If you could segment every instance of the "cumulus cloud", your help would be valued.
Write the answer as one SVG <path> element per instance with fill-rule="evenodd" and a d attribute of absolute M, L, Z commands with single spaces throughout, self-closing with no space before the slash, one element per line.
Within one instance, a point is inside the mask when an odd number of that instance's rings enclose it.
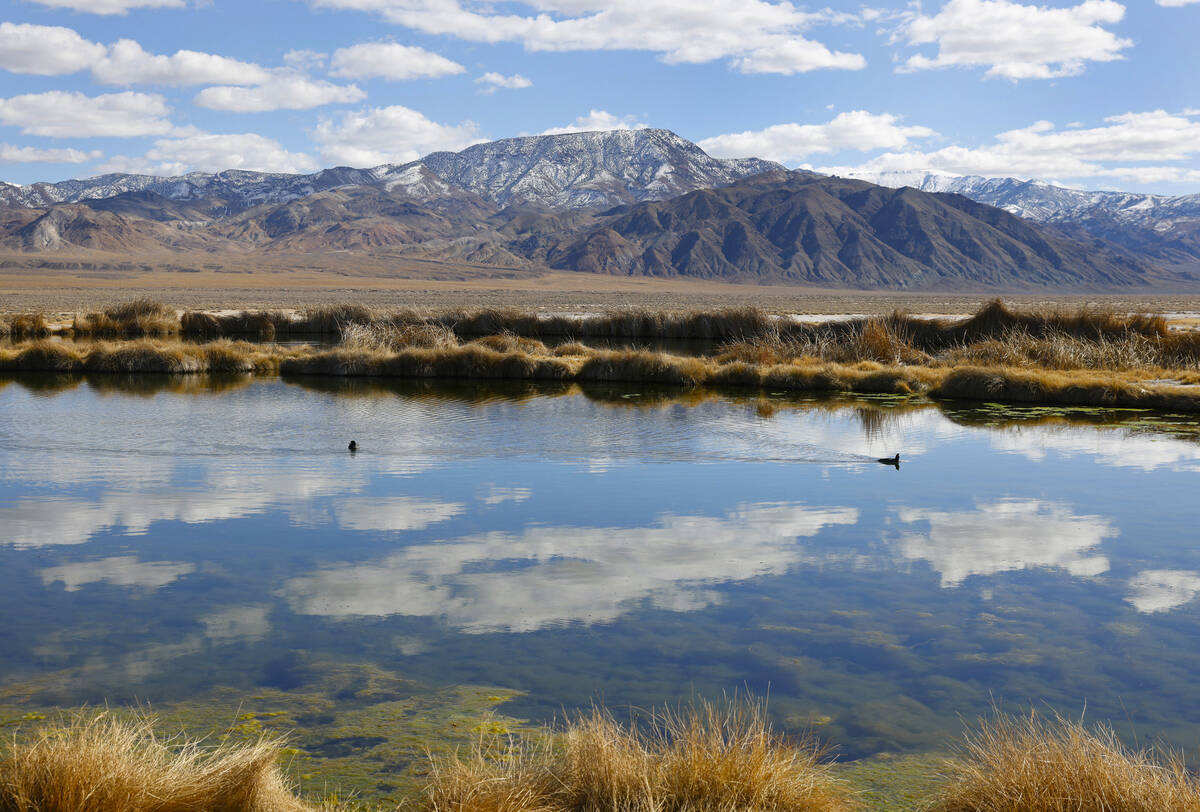
<path fill-rule="evenodd" d="M 322 80 L 314 80 L 300 74 L 288 72 L 271 76 L 266 82 L 252 87 L 218 86 L 206 88 L 198 93 L 194 101 L 199 106 L 211 109 L 236 112 L 260 112 L 287 109 L 307 109 L 329 104 L 358 102 L 366 98 L 366 93 L 355 85 L 338 85 Z"/>
<path fill-rule="evenodd" d="M 1076 515 L 1067 506 L 1035 500 L 1004 500 L 994 503 L 981 505 L 972 511 L 940 511 L 902 507 L 897 513 L 899 520 L 906 523 L 928 523 L 928 533 L 907 533 L 900 540 L 899 549 L 903 558 L 925 560 L 941 575 L 941 587 L 955 587 L 972 575 L 990 575 L 1005 571 L 1050 567 L 1063 569 L 1075 576 L 1095 576 L 1109 570 L 1109 559 L 1092 551 L 1105 539 L 1117 536 L 1119 532 L 1108 519 L 1093 515 Z"/>
<path fill-rule="evenodd" d="M 19 73 L 46 75 L 65 75 L 89 68 L 93 79 L 101 84 L 124 85 L 143 83 L 180 86 L 199 84 L 251 84 L 265 81 L 271 76 L 267 70 L 255 64 L 204 52 L 181 50 L 170 56 L 148 53 L 136 40 L 122 39 L 108 46 L 88 41 L 71 28 L 8 23 L 0 23 L 0 68 Z"/>
<path fill-rule="evenodd" d="M 1050 121 L 1039 121 L 1023 128 L 1003 132 L 995 136 L 994 143 L 975 147 L 951 146 L 929 152 L 914 151 L 885 153 L 855 167 L 824 167 L 819 170 L 837 175 L 856 172 L 931 170 L 968 175 L 1056 178 L 1113 177 L 1144 182 L 1200 179 L 1200 174 L 1188 168 L 1170 166 L 1169 162 L 1189 160 L 1200 153 L 1200 123 L 1184 115 L 1157 110 L 1148 112 L 1131 112 L 1106 118 L 1100 127 L 1059 129 Z"/>
<path fill-rule="evenodd" d="M 62 582 L 66 592 L 78 591 L 82 586 L 93 583 L 106 582 L 116 586 L 133 587 L 151 591 L 162 587 L 185 575 L 192 573 L 196 568 L 194 564 L 183 562 L 141 562 L 134 556 L 120 556 L 90 561 L 65 564 L 40 570 L 39 574 L 44 584 L 49 585 L 55 582 Z"/>
<path fill-rule="evenodd" d="M 173 128 L 168 119 L 169 109 L 162 95 L 126 92 L 90 97 L 78 92 L 49 91 L 42 93 L 20 95 L 0 100 L 0 123 L 21 128 L 22 134 L 59 137 L 81 137 L 100 136 L 127 137 L 168 134 Z"/>
<path fill-rule="evenodd" d="M 461 65 L 440 55 L 416 46 L 407 46 L 395 43 L 364 43 L 334 51 L 330 61 L 330 73 L 335 76 L 350 78 L 382 78 L 394 80 L 403 80 L 419 78 L 432 78 L 463 73 L 466 69 Z"/>
<path fill-rule="evenodd" d="M 550 128 L 541 132 L 542 136 L 578 132 L 643 129 L 650 126 L 644 123 L 637 122 L 633 115 L 618 116 L 603 110 L 591 109 L 588 114 L 579 116 L 572 122 L 564 126 Z"/>
<path fill-rule="evenodd" d="M 1080 74 L 1088 61 L 1106 62 L 1124 58 L 1120 52 L 1133 44 L 1131 40 L 1120 38 L 1102 26 L 1119 22 L 1124 16 L 1125 7 L 1112 0 L 1085 0 L 1078 5 L 1066 8 L 1054 8 L 1026 5 L 1005 0 L 949 0 L 937 15 L 927 16 L 917 13 L 908 20 L 900 34 L 911 45 L 936 45 L 939 52 L 932 58 L 922 54 L 913 55 L 900 67 L 903 72 L 956 66 L 987 67 L 986 76 L 1012 79 L 1043 79 Z"/>
<path fill-rule="evenodd" d="M 897 149 L 907 146 L 911 139 L 927 138 L 938 134 L 930 128 L 913 125 L 900 125 L 900 117 L 889 114 L 873 114 L 867 111 L 857 110 L 841 113 L 828 122 L 820 124 L 804 124 L 790 123 L 774 125 L 761 130 L 721 135 L 701 140 L 697 143 L 707 152 L 717 157 L 758 157 L 784 162 L 795 162 L 815 154 L 852 150 Z"/>
<path fill-rule="evenodd" d="M 311 172 L 319 167 L 307 153 L 289 151 L 277 141 L 255 133 L 227 134 L 198 133 L 181 137 L 160 139 L 142 156 L 114 156 L 99 167 L 100 171 L 173 176 L 193 171 L 221 171 L 227 169 L 238 169 L 288 173 Z"/>
<path fill-rule="evenodd" d="M 372 166 L 388 163 L 406 163 L 438 150 L 458 150 L 482 141 L 477 125 L 469 121 L 456 125 L 445 125 L 434 122 L 415 110 L 398 105 L 343 113 L 336 118 L 322 118 L 314 131 L 314 138 L 319 146 L 322 159 L 330 163 L 353 166 Z"/>
<path fill-rule="evenodd" d="M 70 74 L 87 68 L 105 57 L 106 46 L 88 41 L 71 28 L 2 22 L 0 26 L 0 68 L 17 73 L 52 76 Z"/>
<path fill-rule="evenodd" d="M 452 36 L 475 42 L 519 42 L 531 51 L 628 50 L 657 52 L 667 63 L 702 63 L 723 59 L 740 72 L 791 74 L 824 68 L 861 69 L 866 63 L 860 54 L 834 51 L 804 35 L 814 25 L 858 20 L 854 15 L 812 14 L 793 5 L 762 0 L 714 0 L 701 4 L 671 0 L 528 0 L 510 5 L 508 12 L 469 9 L 457 0 L 310 0 L 316 5 L 376 12 L 391 21 L 428 34 Z M 520 14 L 521 5 L 529 11 Z"/>
<path fill-rule="evenodd" d="M 201 84 L 252 84 L 266 81 L 270 75 L 267 70 L 255 64 L 213 54 L 181 49 L 171 56 L 147 53 L 136 40 L 122 39 L 111 45 L 106 55 L 92 66 L 92 77 L 102 84 L 123 85 L 146 83 L 179 86 Z"/>
<path fill-rule="evenodd" d="M 132 9 L 181 8 L 185 7 L 185 0 L 31 0 L 45 7 L 68 9 L 80 12 L 85 12 L 103 15 L 123 15 Z"/>
<path fill-rule="evenodd" d="M 518 73 L 508 76 L 495 72 L 488 72 L 473 80 L 477 84 L 483 85 L 482 93 L 491 94 L 500 89 L 520 89 L 532 86 L 532 81 Z"/>
<path fill-rule="evenodd" d="M 101 157 L 102 153 L 98 150 L 84 151 L 71 148 L 54 148 L 46 149 L 27 146 L 19 146 L 3 143 L 0 147 L 0 163 L 65 163 L 78 164 Z"/>

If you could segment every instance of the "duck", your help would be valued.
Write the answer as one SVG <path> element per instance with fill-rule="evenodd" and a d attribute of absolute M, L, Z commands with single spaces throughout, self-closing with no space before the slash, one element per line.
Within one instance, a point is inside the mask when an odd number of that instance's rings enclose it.
<path fill-rule="evenodd" d="M 352 453 L 356 451 L 358 446 L 355 440 L 351 440 L 348 445 L 348 450 Z"/>
<path fill-rule="evenodd" d="M 882 464 L 893 466 L 898 470 L 900 466 L 900 456 L 898 452 L 893 458 L 879 458 L 877 461 Z"/>

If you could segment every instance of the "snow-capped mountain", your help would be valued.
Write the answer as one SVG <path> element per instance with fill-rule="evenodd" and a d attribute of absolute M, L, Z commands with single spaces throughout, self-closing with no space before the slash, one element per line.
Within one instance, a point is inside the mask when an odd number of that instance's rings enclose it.
<path fill-rule="evenodd" d="M 757 159 L 716 160 L 692 143 L 665 129 L 638 129 L 511 138 L 472 146 L 458 153 L 439 152 L 405 165 L 384 165 L 368 169 L 334 168 L 307 175 L 230 170 L 213 174 L 196 172 L 174 177 L 127 174 L 111 174 L 88 179 L 19 186 L 0 182 L 0 204 L 30 208 L 108 198 L 131 192 L 151 192 L 173 201 L 220 200 L 228 210 L 244 210 L 257 205 L 284 203 L 322 191 L 349 186 L 378 186 L 425 203 L 467 191 L 501 207 L 514 204 L 559 208 L 617 205 L 645 200 L 664 199 L 695 190 L 723 186 L 757 173 L 780 169 L 781 165 Z"/>
<path fill-rule="evenodd" d="M 1057 186 L 1038 180 L 960 176 L 937 172 L 908 171 L 850 172 L 849 177 L 893 188 L 908 186 L 924 191 L 957 193 L 976 201 L 999 207 L 1019 216 L 1045 223 L 1084 223 L 1098 218 L 1120 224 L 1166 233 L 1181 227 L 1189 231 L 1200 224 L 1200 194 L 1173 196 L 1105 191 L 1088 191 Z"/>

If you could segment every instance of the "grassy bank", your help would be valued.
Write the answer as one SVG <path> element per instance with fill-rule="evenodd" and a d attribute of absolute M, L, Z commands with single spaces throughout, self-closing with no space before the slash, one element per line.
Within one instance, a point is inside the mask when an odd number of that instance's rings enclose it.
<path fill-rule="evenodd" d="M 1200 411 L 1200 333 L 1171 332 L 1162 317 L 1077 311 L 1072 313 L 1019 313 L 993 301 L 964 322 L 913 319 L 904 315 L 812 325 L 774 319 L 749 310 L 696 314 L 613 314 L 585 319 L 551 319 L 505 311 L 375 315 L 359 307 L 326 308 L 295 316 L 267 313 L 222 315 L 186 313 L 173 327 L 163 307 L 143 300 L 75 320 L 78 333 L 96 335 L 145 335 L 163 331 L 212 336 L 242 330 L 264 337 L 286 331 L 340 334 L 336 348 L 291 347 L 218 339 L 203 344 L 149 340 L 90 343 L 36 340 L 0 349 L 0 371 L 163 373 L 231 372 L 306 375 L 653 384 L 794 391 L 917 394 L 953 399 Z M 551 347 L 525 333 L 566 329 L 568 324 L 594 336 L 649 335 L 660 338 L 739 336 L 708 357 L 689 357 L 645 349 L 609 350 L 574 341 Z M 40 322 L 33 315 L 12 321 L 9 330 L 36 334 Z M 472 339 L 463 336 L 476 330 L 505 330 Z"/>
<path fill-rule="evenodd" d="M 563 725 L 517 737 L 484 720 L 471 747 L 427 757 L 420 789 L 399 808 L 423 812 L 834 812 L 873 808 L 887 781 L 860 782 L 871 767 L 860 762 L 837 765 L 810 736 L 792 740 L 772 729 L 761 702 L 741 701 L 717 705 L 701 701 L 685 708 L 642 713 L 623 724 L 603 708 L 577 716 Z M 279 740 L 241 737 L 214 746 L 182 737 L 162 738 L 146 716 L 119 717 L 106 713 L 67 718 L 17 732 L 0 750 L 0 812 L 170 812 L 202 809 L 217 812 L 254 812 L 325 809 L 366 810 L 368 803 L 301 798 L 287 779 L 288 759 Z M 931 812 L 1176 812 L 1200 811 L 1200 783 L 1177 756 L 1124 747 L 1109 727 L 1032 713 L 1018 717 L 996 715 L 968 730 L 950 758 L 912 759 L 912 768 L 896 771 L 890 779 L 904 787 L 887 808 Z"/>

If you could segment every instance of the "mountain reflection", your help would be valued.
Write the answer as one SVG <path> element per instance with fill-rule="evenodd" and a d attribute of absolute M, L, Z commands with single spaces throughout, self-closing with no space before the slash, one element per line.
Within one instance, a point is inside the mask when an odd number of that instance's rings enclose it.
<path fill-rule="evenodd" d="M 794 504 L 758 504 L 737 509 L 723 517 L 664 516 L 656 527 L 529 527 L 518 533 L 494 532 L 410 546 L 376 563 L 341 566 L 289 580 L 280 592 L 296 613 L 337 617 L 404 615 L 439 617 L 467 632 L 528 631 L 573 622 L 589 624 L 613 620 L 646 600 L 656 607 L 680 612 L 702 608 L 720 601 L 713 585 L 784 573 L 791 567 L 813 558 L 794 540 L 815 535 L 828 526 L 856 524 L 859 510 L 845 507 L 817 508 Z"/>
<path fill-rule="evenodd" d="M 900 555 L 911 560 L 926 560 L 941 576 L 941 587 L 955 587 L 972 575 L 991 575 L 1001 572 L 1039 567 L 1060 568 L 1076 576 L 1094 576 L 1109 570 L 1109 558 L 1092 552 L 1104 539 L 1117 537 L 1119 532 L 1109 519 L 1094 515 L 1075 515 L 1067 505 L 1036 500 L 1003 500 L 976 506 L 975 510 L 950 511 L 910 508 L 901 508 L 896 512 L 900 521 L 910 524 L 928 523 L 928 533 L 908 532 L 897 542 Z"/>

